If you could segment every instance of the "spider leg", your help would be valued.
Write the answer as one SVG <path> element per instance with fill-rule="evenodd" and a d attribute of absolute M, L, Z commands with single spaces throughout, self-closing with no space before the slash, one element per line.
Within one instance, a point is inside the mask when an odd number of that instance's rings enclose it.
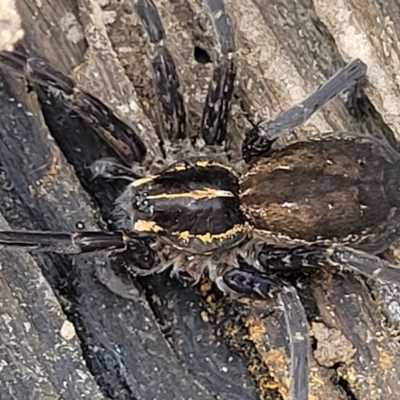
<path fill-rule="evenodd" d="M 235 35 L 232 21 L 230 16 L 225 9 L 223 0 L 206 0 L 218 39 L 219 44 L 218 48 L 220 60 L 216 66 L 210 83 L 203 113 L 201 127 L 201 132 L 205 142 L 208 146 L 216 144 L 221 145 L 224 140 L 226 135 L 227 125 L 236 74 L 236 52 Z"/>
<path fill-rule="evenodd" d="M 391 263 L 377 256 L 342 245 L 325 246 L 317 243 L 312 244 L 300 245 L 292 248 L 270 245 L 265 245 L 258 255 L 258 260 L 260 264 L 265 271 L 270 273 L 291 274 L 307 269 L 314 268 L 335 266 L 347 271 L 359 274 L 382 283 L 400 283 L 400 266 Z"/>
<path fill-rule="evenodd" d="M 152 270 L 156 263 L 154 250 L 151 249 L 145 241 L 139 238 L 135 234 L 120 232 L 85 232 L 69 233 L 47 232 L 0 231 L 0 246 L 28 248 L 62 254 L 75 254 L 88 253 L 100 251 L 108 251 L 114 254 L 120 255 L 129 261 L 130 269 L 134 269 L 145 273 Z M 130 299 L 139 297 L 139 291 L 134 282 L 125 280 L 116 274 L 112 268 L 109 259 L 101 264 L 95 257 L 94 263 L 96 276 L 100 282 L 112 292 L 122 297 Z"/>
<path fill-rule="evenodd" d="M 400 266 L 391 263 L 375 255 L 370 254 L 363 251 L 340 245 L 326 249 L 326 257 L 329 262 L 334 265 L 342 268 L 345 270 L 363 275 L 381 283 L 393 283 L 400 284 Z"/>
<path fill-rule="evenodd" d="M 4 66 L 9 69 L 13 73 L 27 78 L 28 80 L 53 89 L 62 94 L 64 100 L 67 106 L 77 113 L 92 126 L 103 140 L 114 149 L 125 164 L 130 165 L 135 161 L 140 163 L 145 158 L 146 152 L 146 148 L 143 142 L 138 135 L 132 128 L 122 121 L 101 101 L 78 87 L 76 83 L 42 59 L 30 58 L 18 52 L 0 52 L 0 65 Z"/>
<path fill-rule="evenodd" d="M 168 138 L 172 143 L 179 139 L 183 139 L 187 136 L 186 121 L 186 111 L 181 89 L 181 84 L 177 69 L 172 55 L 166 45 L 167 37 L 160 16 L 153 0 L 135 0 L 136 13 L 140 19 L 149 41 L 148 51 L 154 73 L 155 85 L 159 103 L 161 117 L 163 120 L 161 125 L 163 140 Z"/>
<path fill-rule="evenodd" d="M 131 164 L 131 169 L 125 166 L 120 164 L 117 159 L 111 158 L 103 158 L 98 160 L 97 160 L 90 165 L 90 168 L 93 175 L 93 179 L 99 176 L 110 179 L 121 179 L 129 181 L 133 181 L 142 177 L 142 176 L 133 171 L 136 170 L 140 167 L 136 165 L 134 169 Z"/>
<path fill-rule="evenodd" d="M 115 294 L 120 297 L 133 300 L 137 300 L 140 296 L 140 291 L 134 281 L 130 280 L 126 280 L 116 273 L 114 271 L 110 263 L 112 260 L 106 258 L 105 262 L 100 263 L 98 259 L 94 259 L 94 265 L 96 278 L 111 292 Z"/>
<path fill-rule="evenodd" d="M 311 347 L 310 340 L 310 336 L 308 330 L 308 324 L 305 311 L 296 290 L 293 286 L 285 285 L 278 297 L 283 309 L 289 338 L 291 359 L 290 378 L 290 400 L 308 400 L 309 388 L 309 371 L 310 351 Z"/>
<path fill-rule="evenodd" d="M 269 296 L 275 292 L 278 292 L 278 298 L 283 310 L 287 329 L 288 338 L 290 346 L 291 365 L 290 370 L 290 399 L 303 400 L 307 400 L 309 391 L 309 357 L 310 347 L 308 325 L 305 311 L 295 288 L 275 277 L 269 276 L 250 266 L 241 266 L 240 268 L 228 269 L 222 276 L 222 285 L 218 285 L 223 289 L 228 290 L 241 295 L 258 298 L 264 298 Z"/>
<path fill-rule="evenodd" d="M 325 83 L 321 86 L 302 102 L 282 112 L 272 119 L 263 121 L 247 133 L 244 141 L 242 150 L 245 161 L 248 162 L 257 157 L 268 155 L 271 149 L 272 144 L 280 137 L 306 121 L 318 110 L 343 91 L 352 90 L 359 87 L 359 83 L 365 78 L 366 66 L 361 60 L 355 59 L 342 68 Z"/>
<path fill-rule="evenodd" d="M 306 270 L 318 268 L 324 261 L 326 264 L 326 254 L 325 256 L 326 247 L 310 243 L 312 244 L 301 245 L 289 247 L 274 245 L 264 245 L 258 255 L 258 261 L 265 272 L 269 273 L 279 273 L 280 276 L 285 275 L 292 275 Z"/>
<path fill-rule="evenodd" d="M 42 232 L 8 231 L 0 231 L 0 246 L 15 247 L 22 247 L 62 254 L 77 254 L 101 251 L 107 251 L 127 255 L 137 268 L 144 270 L 148 270 L 154 267 L 155 260 L 155 256 L 154 252 L 145 241 L 141 239 L 132 233 L 118 232 L 78 232 L 74 233 Z"/>

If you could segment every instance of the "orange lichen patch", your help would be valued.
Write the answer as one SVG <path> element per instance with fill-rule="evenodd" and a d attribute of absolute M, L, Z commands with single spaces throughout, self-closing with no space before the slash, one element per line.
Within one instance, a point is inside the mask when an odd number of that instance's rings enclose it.
<path fill-rule="evenodd" d="M 209 279 L 203 279 L 200 284 L 199 289 L 200 289 L 200 293 L 203 297 L 205 301 L 206 305 L 206 311 L 203 311 L 201 315 L 204 322 L 209 322 L 210 318 L 215 318 L 219 315 L 223 315 L 223 310 L 220 306 L 216 300 L 214 287 Z"/>
<path fill-rule="evenodd" d="M 249 372 L 253 375 L 256 380 L 258 384 L 258 387 L 261 393 L 261 398 L 267 397 L 269 392 L 273 391 L 274 392 L 278 391 L 279 387 L 280 386 L 278 382 L 274 381 L 269 373 L 266 374 L 266 368 L 264 364 L 258 364 L 256 360 L 256 363 L 249 366 L 248 368 Z"/>
<path fill-rule="evenodd" d="M 59 176 L 61 168 L 59 164 L 59 161 L 57 156 L 55 154 L 52 158 L 51 162 L 46 172 L 46 173 L 45 177 L 50 180 L 54 180 L 55 179 Z"/>
<path fill-rule="evenodd" d="M 260 365 L 257 364 L 253 364 L 248 367 L 249 372 L 254 375 L 257 375 L 260 371 L 261 370 Z"/>
<path fill-rule="evenodd" d="M 366 398 L 374 400 L 378 400 L 384 398 L 398 398 L 393 394 L 393 389 L 398 381 L 398 370 L 396 366 L 398 362 L 398 353 L 394 349 L 393 353 L 388 353 L 377 342 L 374 353 L 374 358 L 366 364 L 362 357 L 355 358 L 354 363 L 347 367 L 340 367 L 337 371 L 339 376 L 348 381 L 351 386 L 354 393 L 357 398 Z"/>
<path fill-rule="evenodd" d="M 213 303 L 215 299 L 213 295 L 208 295 L 206 299 L 206 302 L 209 303 Z"/>
<path fill-rule="evenodd" d="M 386 352 L 384 350 L 381 346 L 377 346 L 377 348 L 379 352 L 380 357 L 379 358 L 379 364 L 382 368 L 383 369 L 387 371 L 392 370 L 393 370 L 394 366 L 393 359 L 393 355 Z"/>
<path fill-rule="evenodd" d="M 208 293 L 212 288 L 212 285 L 210 281 L 206 281 L 202 282 L 199 288 L 200 288 L 200 292 L 204 294 Z"/>
<path fill-rule="evenodd" d="M 248 328 L 249 338 L 254 344 L 263 362 L 269 369 L 269 374 L 271 379 L 258 379 L 261 386 L 260 389 L 263 393 L 267 390 L 277 390 L 285 400 L 289 400 L 289 388 L 290 384 L 289 379 L 289 373 L 290 359 L 287 355 L 284 348 L 280 348 L 268 350 L 265 345 L 266 333 L 266 328 L 262 321 L 252 317 L 246 320 L 246 327 Z"/>
<path fill-rule="evenodd" d="M 66 166 L 61 166 L 59 156 L 58 154 L 54 154 L 49 162 L 42 165 L 35 169 L 35 172 L 37 172 L 37 178 L 33 184 L 29 186 L 29 191 L 32 196 L 36 195 L 48 196 L 51 192 L 50 187 L 53 187 L 54 181 L 58 180 L 59 183 L 63 184 L 62 175 L 63 170 Z"/>
<path fill-rule="evenodd" d="M 238 335 L 240 331 L 240 328 L 237 326 L 231 326 L 227 331 L 227 332 L 230 337 L 234 337 Z"/>
<path fill-rule="evenodd" d="M 246 320 L 246 324 L 249 334 L 248 338 L 253 342 L 264 366 L 268 367 L 268 375 L 260 376 L 262 372 L 261 367 L 256 365 L 252 365 L 249 370 L 257 381 L 261 394 L 271 390 L 278 392 L 284 400 L 290 400 L 290 367 L 291 363 L 290 356 L 283 347 L 271 349 L 269 347 L 267 335 L 267 328 L 262 319 L 251 317 Z M 309 400 L 321 400 L 321 394 L 326 386 L 326 378 L 322 377 L 319 369 L 315 364 L 310 367 L 310 389 Z"/>
<path fill-rule="evenodd" d="M 263 349 L 257 348 L 260 355 L 264 364 L 268 366 L 271 379 L 266 382 L 265 381 L 264 390 L 269 389 L 278 391 L 284 400 L 290 400 L 289 392 L 290 384 L 289 375 L 290 359 L 283 348 L 266 351 Z"/>
<path fill-rule="evenodd" d="M 201 317 L 203 321 L 204 322 L 208 323 L 210 320 L 209 315 L 206 311 L 202 311 L 201 313 Z"/>
<path fill-rule="evenodd" d="M 262 323 L 262 321 L 252 317 L 251 317 L 246 320 L 245 324 L 248 329 L 249 333 L 249 337 L 255 344 L 259 344 L 263 343 L 265 335 L 266 335 L 266 328 Z"/>

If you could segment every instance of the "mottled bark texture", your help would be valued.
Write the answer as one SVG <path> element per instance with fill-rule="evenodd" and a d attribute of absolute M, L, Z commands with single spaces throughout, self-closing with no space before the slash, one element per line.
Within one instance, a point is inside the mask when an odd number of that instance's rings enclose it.
<path fill-rule="evenodd" d="M 165 275 L 138 280 L 143 294 L 138 300 L 124 300 L 107 291 L 94 277 L 94 264 L 106 263 L 105 256 L 66 257 L 1 250 L 0 291 L 0 399 L 101 399 L 231 399 L 288 398 L 289 357 L 284 318 L 275 302 L 230 302 L 205 283 L 199 289 L 182 285 Z M 268 117 L 302 99 L 349 59 L 359 57 L 369 66 L 366 93 L 354 105 L 351 113 L 338 98 L 297 132 L 342 130 L 370 132 L 397 146 L 399 114 L 400 9 L 395 1 L 380 2 L 372 0 L 298 1 L 225 0 L 236 24 L 239 67 L 238 82 L 229 130 L 230 147 L 237 152 L 244 133 L 254 122 Z M 116 183 L 93 180 L 87 167 L 96 159 L 113 155 L 75 114 L 65 111 L 57 98 L 39 97 L 27 88 L 26 82 L 4 72 L 0 77 L 0 210 L 4 217 L 1 228 L 72 231 L 84 223 L 86 229 L 107 229 L 107 218 L 121 186 Z M 120 1 L 68 0 L 16 0 L 26 35 L 21 45 L 29 54 L 44 57 L 115 109 L 118 114 L 138 130 L 154 150 L 159 126 L 143 35 L 133 9 L 133 0 Z M 314 342 L 310 399 L 398 399 L 400 364 L 397 326 L 399 303 L 396 287 L 380 287 L 348 274 L 322 275 L 304 279 L 299 290 L 307 310 Z M 197 131 L 213 63 L 219 58 L 210 21 L 200 0 L 156 1 L 185 86 L 184 98 L 189 104 L 191 133 Z"/>

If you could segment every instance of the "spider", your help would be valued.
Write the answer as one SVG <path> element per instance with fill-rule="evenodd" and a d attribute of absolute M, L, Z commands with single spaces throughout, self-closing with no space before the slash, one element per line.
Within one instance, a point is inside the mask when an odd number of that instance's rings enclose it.
<path fill-rule="evenodd" d="M 399 221 L 397 176 L 400 157 L 390 146 L 370 136 L 349 132 L 320 134 L 301 139 L 293 138 L 288 134 L 334 97 L 359 85 L 365 76 L 366 67 L 359 59 L 350 62 L 301 103 L 281 113 L 271 120 L 262 121 L 247 133 L 243 145 L 243 161 L 232 160 L 224 148 L 226 129 L 236 76 L 236 47 L 232 22 L 221 1 L 207 0 L 219 42 L 220 62 L 213 74 L 204 108 L 200 138 L 189 138 L 185 125 L 185 104 L 179 88 L 180 82 L 171 53 L 164 44 L 165 34 L 157 9 L 151 0 L 137 1 L 136 10 L 142 22 L 151 46 L 153 67 L 161 114 L 164 122 L 163 141 L 163 160 L 155 159 L 134 130 L 118 119 L 102 102 L 82 90 L 70 79 L 42 60 L 28 58 L 16 52 L 1 54 L 0 61 L 7 67 L 31 80 L 61 92 L 67 104 L 94 125 L 101 137 L 111 145 L 124 163 L 133 166 L 128 168 L 110 160 L 100 160 L 93 167 L 98 175 L 131 181 L 117 201 L 115 214 L 121 229 L 114 232 L 80 232 L 71 234 L 51 232 L 0 232 L 0 244 L 8 246 L 38 247 L 55 252 L 73 254 L 104 250 L 123 255 L 129 260 L 129 272 L 138 275 L 148 275 L 171 268 L 172 273 L 196 283 L 205 273 L 223 292 L 253 298 L 266 298 L 279 291 L 289 323 L 292 352 L 291 399 L 308 399 L 308 346 L 305 317 L 295 291 L 284 279 L 288 272 L 323 266 L 341 267 L 384 282 L 396 282 L 400 277 L 400 269 L 376 256 L 398 238 Z M 183 151 L 190 155 L 184 159 L 179 154 Z"/>

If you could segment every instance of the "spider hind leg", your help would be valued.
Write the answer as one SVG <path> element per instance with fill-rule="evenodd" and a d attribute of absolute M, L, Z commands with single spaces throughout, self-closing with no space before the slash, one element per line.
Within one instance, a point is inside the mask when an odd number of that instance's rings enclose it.
<path fill-rule="evenodd" d="M 361 250 L 354 249 L 346 246 L 340 245 L 326 249 L 326 258 L 331 265 L 338 266 L 344 270 L 362 275 L 366 277 L 374 280 L 380 283 L 394 283 L 399 284 L 400 280 L 400 266 L 391 263 L 375 255 L 367 253 Z"/>
<path fill-rule="evenodd" d="M 274 142 L 279 138 L 305 122 L 316 112 L 335 97 L 341 93 L 350 90 L 359 90 L 359 84 L 365 80 L 366 66 L 360 59 L 355 59 L 342 68 L 326 82 L 323 84 L 303 101 L 280 113 L 274 118 L 260 122 L 246 134 L 242 149 L 243 156 L 246 162 L 271 154 L 271 148 Z"/>
<path fill-rule="evenodd" d="M 272 272 L 281 276 L 290 274 L 291 275 L 301 272 L 325 268 L 331 269 L 335 267 L 341 270 L 358 274 L 382 283 L 396 283 L 400 282 L 400 266 L 391 263 L 377 256 L 358 249 L 339 244 L 329 246 L 317 243 L 310 243 L 308 244 L 295 246 L 290 248 L 282 246 L 268 245 L 264 245 L 258 256 L 258 261 L 264 272 Z"/>
<path fill-rule="evenodd" d="M 290 375 L 290 398 L 298 400 L 307 400 L 309 391 L 309 374 L 310 344 L 308 328 L 308 324 L 305 311 L 300 299 L 295 288 L 287 283 L 274 276 L 270 276 L 248 265 L 242 265 L 238 268 L 226 268 L 216 280 L 218 285 L 222 290 L 236 293 L 237 294 L 259 299 L 266 298 L 278 292 L 278 301 L 283 312 L 286 326 L 287 338 L 289 345 L 291 362 Z"/>

